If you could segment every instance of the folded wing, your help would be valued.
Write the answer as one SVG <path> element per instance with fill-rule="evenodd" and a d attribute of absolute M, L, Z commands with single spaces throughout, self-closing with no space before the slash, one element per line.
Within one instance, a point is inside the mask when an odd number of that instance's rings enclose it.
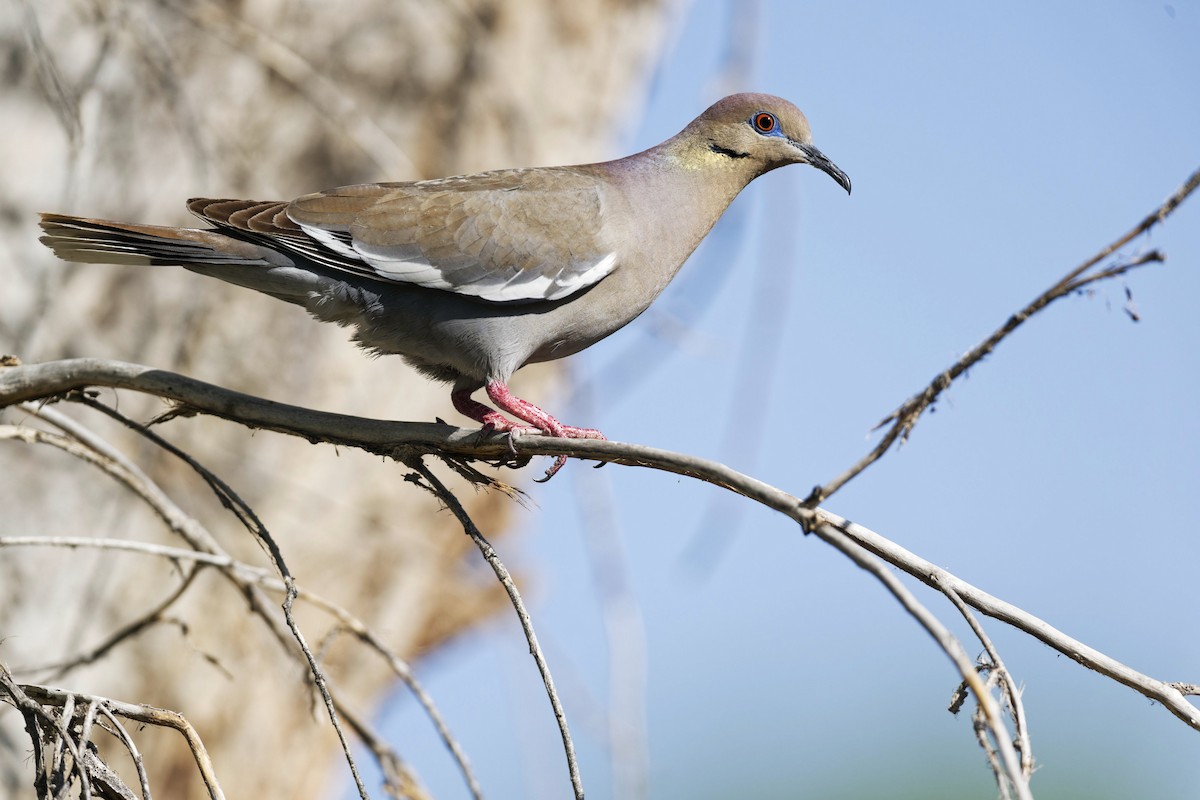
<path fill-rule="evenodd" d="M 571 167 L 535 170 L 506 170 L 475 176 L 406 183 L 349 186 L 301 197 L 286 206 L 286 218 L 334 254 L 349 267 L 368 268 L 379 278 L 474 296 L 496 302 L 555 300 L 570 296 L 598 282 L 618 266 L 618 255 L 603 237 L 605 208 L 595 177 Z"/>

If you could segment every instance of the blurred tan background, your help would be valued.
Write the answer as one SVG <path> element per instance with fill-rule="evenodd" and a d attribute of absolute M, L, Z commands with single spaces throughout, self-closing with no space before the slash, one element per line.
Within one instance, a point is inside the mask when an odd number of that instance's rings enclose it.
<path fill-rule="evenodd" d="M 179 225 L 190 224 L 183 202 L 194 195 L 280 199 L 351 182 L 424 178 L 500 167 L 588 161 L 614 155 L 615 135 L 636 120 L 648 77 L 680 4 L 667 0 L 461 0 L 439 3 L 418 0 L 193 2 L 18 0 L 0 18 L 3 82 L 0 135 L 0 350 L 29 362 L 84 355 L 140 362 L 288 403 L 366 416 L 465 423 L 450 407 L 446 388 L 427 382 L 395 359 L 367 360 L 335 327 L 316 324 L 297 308 L 181 270 L 66 265 L 37 244 L 37 210 Z M 418 659 L 502 608 L 503 599 L 451 517 L 402 479 L 402 466 L 204 418 L 175 420 L 160 431 L 233 485 L 263 518 L 302 584 L 355 611 L 404 656 Z M 161 623 L 91 665 L 55 679 L 66 688 L 179 710 L 191 720 L 210 749 L 228 797 L 320 797 L 341 765 L 328 720 L 312 708 L 304 677 L 228 583 L 206 573 Z M 9 549 L 0 553 L 0 660 L 14 670 L 52 663 L 85 649 L 169 594 L 180 575 L 163 561 L 123 554 Z M 4 534 L 93 535 L 175 543 L 146 509 L 110 480 L 59 452 L 0 441 L 0 529 Z M 186 468 L 95 414 L 66 409 L 130 454 L 235 555 L 263 565 L 266 558 Z M 347 705 L 367 715 L 393 679 L 385 666 L 342 637 L 324 654 L 330 674 Z M 204 797 L 190 754 L 174 734 L 146 730 L 139 741 L 158 797 Z M 0 718 L 0 793 L 21 797 L 31 792 L 26 738 L 11 711 Z M 505 530 L 511 500 L 467 491 L 463 496 L 489 536 Z M 102 399 L 139 420 L 164 409 L 160 402 L 104 391 Z M 556 373 L 548 368 L 521 374 L 516 390 L 549 399 Z M 332 625 L 327 617 L 304 612 L 300 621 L 314 644 Z M 24 417 L 10 410 L 0 421 L 16 424 Z M 513 480 L 540 475 L 536 464 Z"/>

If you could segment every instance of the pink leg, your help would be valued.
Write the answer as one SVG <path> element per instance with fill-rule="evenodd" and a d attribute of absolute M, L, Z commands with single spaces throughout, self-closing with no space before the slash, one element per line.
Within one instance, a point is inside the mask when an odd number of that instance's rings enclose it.
<path fill-rule="evenodd" d="M 564 425 L 552 416 L 535 405 L 513 395 L 505 383 L 498 381 L 490 381 L 486 386 L 486 391 L 491 400 L 502 410 L 530 424 L 547 435 L 568 438 L 605 439 L 604 435 L 598 430 Z M 566 463 L 567 457 L 563 455 L 557 457 L 542 480 L 548 480 Z M 503 419 L 501 415 L 468 398 L 471 403 L 489 412 L 488 422 L 494 416 Z M 526 430 L 504 419 L 509 427 L 502 429 L 497 426 L 497 430 Z M 467 413 L 457 399 L 455 405 L 462 413 Z"/>
<path fill-rule="evenodd" d="M 504 382 L 492 381 L 486 385 L 487 394 L 498 407 L 549 435 L 567 438 L 603 439 L 607 438 L 598 430 L 564 425 L 552 416 L 537 406 L 512 394 Z"/>
<path fill-rule="evenodd" d="M 452 392 L 451 397 L 454 407 L 462 414 L 497 432 L 533 432 L 541 429 L 521 425 L 515 423 L 489 407 L 471 398 L 472 389 L 460 389 Z"/>

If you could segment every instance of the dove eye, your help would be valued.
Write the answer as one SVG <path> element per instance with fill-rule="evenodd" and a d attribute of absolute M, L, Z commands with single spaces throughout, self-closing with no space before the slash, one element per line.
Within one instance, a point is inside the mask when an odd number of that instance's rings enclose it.
<path fill-rule="evenodd" d="M 753 126 L 759 133 L 766 134 L 775 132 L 778 128 L 778 124 L 774 115 L 766 112 L 758 112 L 752 117 L 751 121 Z"/>

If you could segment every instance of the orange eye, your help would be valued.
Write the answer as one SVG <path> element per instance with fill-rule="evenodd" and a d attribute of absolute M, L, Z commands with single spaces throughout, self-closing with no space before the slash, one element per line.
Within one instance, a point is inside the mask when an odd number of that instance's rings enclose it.
<path fill-rule="evenodd" d="M 776 130 L 777 126 L 776 118 L 772 114 L 765 112 L 757 112 L 752 119 L 753 124 L 757 131 L 761 133 L 770 133 Z"/>

